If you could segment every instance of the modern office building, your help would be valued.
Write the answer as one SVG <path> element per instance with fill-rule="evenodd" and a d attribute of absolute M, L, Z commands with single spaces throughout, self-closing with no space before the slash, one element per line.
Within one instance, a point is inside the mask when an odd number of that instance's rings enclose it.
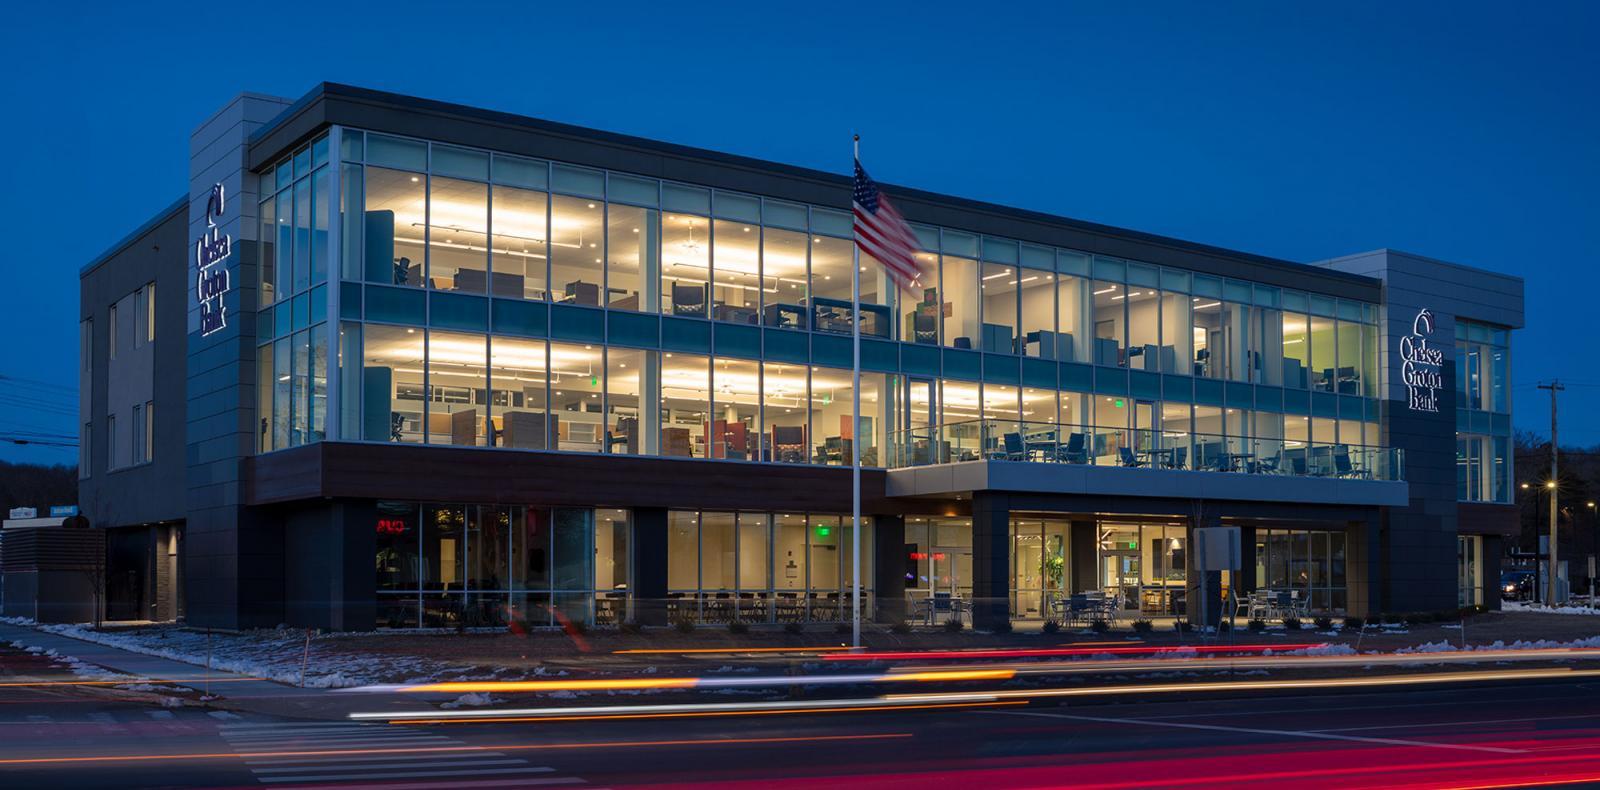
<path fill-rule="evenodd" d="M 1520 279 L 1388 250 L 1302 264 L 896 186 L 883 187 L 916 230 L 928 274 L 915 290 L 898 289 L 873 259 L 862 258 L 859 316 L 852 313 L 850 178 L 830 173 L 329 83 L 294 101 L 245 93 L 191 135 L 189 193 L 82 270 L 83 511 L 112 535 L 113 608 L 218 627 L 293 625 L 351 629 L 529 621 L 830 620 L 847 618 L 853 548 L 850 459 L 856 441 L 863 460 L 862 580 L 872 617 L 913 617 L 929 600 L 970 602 L 977 625 L 1049 616 L 1053 601 L 1093 591 L 1144 617 L 1182 613 L 1198 600 L 1194 529 L 1238 526 L 1243 567 L 1208 579 L 1206 589 L 1287 591 L 1311 612 L 1365 614 L 1493 605 L 1501 538 L 1517 526 L 1510 500 L 1509 335 L 1523 323 Z M 861 333 L 860 415 L 853 415 L 852 328 Z"/>

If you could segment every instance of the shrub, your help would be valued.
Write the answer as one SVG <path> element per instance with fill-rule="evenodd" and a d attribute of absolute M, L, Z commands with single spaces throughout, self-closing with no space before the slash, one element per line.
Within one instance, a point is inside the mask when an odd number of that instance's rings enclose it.
<path fill-rule="evenodd" d="M 1282 623 L 1285 629 L 1289 631 L 1297 631 L 1301 629 L 1301 621 L 1296 617 L 1286 617 L 1282 619 Z"/>
<path fill-rule="evenodd" d="M 1403 616 L 1403 622 L 1408 625 L 1415 625 L 1433 622 L 1435 616 L 1430 612 L 1415 612 Z"/>
<path fill-rule="evenodd" d="M 902 620 L 892 624 L 890 629 L 893 633 L 902 635 L 911 633 L 912 627 L 909 622 Z"/>
<path fill-rule="evenodd" d="M 644 629 L 643 625 L 636 621 L 627 621 L 619 624 L 619 630 L 623 633 L 633 635 L 642 634 Z"/>
<path fill-rule="evenodd" d="M 1190 632 L 1192 629 L 1191 625 L 1186 621 L 1182 620 L 1174 620 L 1174 631 L 1181 634 Z"/>
<path fill-rule="evenodd" d="M 1333 622 L 1332 618 L 1325 615 L 1316 617 L 1314 621 L 1318 629 L 1324 631 L 1332 630 Z"/>
<path fill-rule="evenodd" d="M 1259 618 L 1253 618 L 1248 621 L 1247 626 L 1248 630 L 1252 632 L 1257 633 L 1264 631 L 1267 626 L 1266 620 Z"/>
<path fill-rule="evenodd" d="M 1046 634 L 1056 634 L 1060 628 L 1060 624 L 1054 620 L 1046 620 L 1042 627 L 1042 632 Z"/>
<path fill-rule="evenodd" d="M 804 633 L 804 626 L 798 622 L 788 622 L 784 624 L 783 629 L 786 634 L 797 635 Z"/>
<path fill-rule="evenodd" d="M 1348 616 L 1343 619 L 1343 624 L 1346 629 L 1359 630 L 1363 629 L 1366 623 L 1365 618 L 1358 616 Z"/>
<path fill-rule="evenodd" d="M 1433 613 L 1434 622 L 1450 622 L 1464 619 L 1466 615 L 1458 610 L 1448 610 Z"/>
<path fill-rule="evenodd" d="M 677 620 L 673 626 L 676 631 L 681 634 L 688 634 L 696 631 L 696 625 L 693 620 L 685 618 Z"/>
<path fill-rule="evenodd" d="M 749 625 L 743 621 L 735 620 L 727 623 L 727 628 L 730 634 L 741 635 L 749 633 Z"/>
<path fill-rule="evenodd" d="M 1232 630 L 1232 623 L 1228 620 L 1224 619 L 1219 621 L 1217 627 L 1218 633 L 1229 632 Z"/>
<path fill-rule="evenodd" d="M 1132 622 L 1132 627 L 1135 632 L 1141 634 L 1148 634 L 1152 632 L 1154 627 L 1153 621 L 1146 619 L 1139 619 Z"/>
<path fill-rule="evenodd" d="M 851 623 L 841 623 L 843 622 L 835 624 L 834 629 L 834 633 L 837 635 L 852 634 L 853 627 Z"/>
<path fill-rule="evenodd" d="M 1404 621 L 1400 615 L 1393 613 L 1382 613 L 1379 617 L 1383 624 L 1400 624 Z"/>
<path fill-rule="evenodd" d="M 990 629 L 991 633 L 1002 634 L 1007 634 L 1013 632 L 1013 624 L 1008 619 L 995 623 Z"/>
<path fill-rule="evenodd" d="M 578 619 L 567 620 L 563 625 L 563 628 L 567 633 L 575 635 L 585 635 L 588 631 L 588 626 L 585 621 Z"/>
<path fill-rule="evenodd" d="M 960 619 L 952 618 L 945 621 L 943 624 L 945 631 L 951 633 L 957 633 L 963 630 L 964 626 L 963 622 Z"/>
<path fill-rule="evenodd" d="M 1104 634 L 1110 630 L 1110 623 L 1103 619 L 1097 618 L 1092 620 L 1089 626 L 1092 631 L 1097 634 Z"/>

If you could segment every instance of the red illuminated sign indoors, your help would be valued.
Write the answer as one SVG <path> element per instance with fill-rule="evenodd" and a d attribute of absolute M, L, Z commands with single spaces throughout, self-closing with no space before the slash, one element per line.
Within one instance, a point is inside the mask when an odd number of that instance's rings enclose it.
<path fill-rule="evenodd" d="M 407 528 L 404 520 L 394 519 L 378 519 L 376 532 L 381 535 L 400 535 L 405 533 Z"/>

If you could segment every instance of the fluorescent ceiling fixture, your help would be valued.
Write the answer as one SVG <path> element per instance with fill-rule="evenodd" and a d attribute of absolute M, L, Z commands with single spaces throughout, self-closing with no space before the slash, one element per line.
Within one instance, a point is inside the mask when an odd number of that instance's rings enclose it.
<path fill-rule="evenodd" d="M 1100 295 L 1114 292 L 1117 288 L 1114 286 L 1109 288 L 1093 291 L 1093 295 Z"/>

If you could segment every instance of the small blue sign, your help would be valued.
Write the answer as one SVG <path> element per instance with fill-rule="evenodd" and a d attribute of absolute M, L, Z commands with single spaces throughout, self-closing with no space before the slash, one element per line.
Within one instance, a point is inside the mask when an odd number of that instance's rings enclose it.
<path fill-rule="evenodd" d="M 71 506 L 50 506 L 49 511 L 50 517 L 69 517 L 76 516 L 80 513 L 78 506 L 73 505 Z"/>

